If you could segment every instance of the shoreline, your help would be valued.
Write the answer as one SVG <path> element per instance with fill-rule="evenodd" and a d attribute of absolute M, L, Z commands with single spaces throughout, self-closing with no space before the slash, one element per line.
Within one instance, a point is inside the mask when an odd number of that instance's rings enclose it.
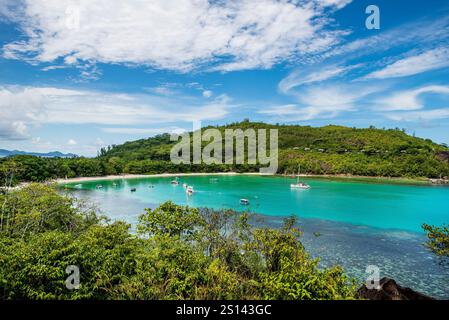
<path fill-rule="evenodd" d="M 298 175 L 284 175 L 278 174 L 274 175 L 270 174 L 264 174 L 257 172 L 240 173 L 234 172 L 219 172 L 215 173 L 173 173 L 151 174 L 129 174 L 104 176 L 88 177 L 78 177 L 65 179 L 61 178 L 50 181 L 59 185 L 66 184 L 99 181 L 106 181 L 126 179 L 152 178 L 156 177 L 197 176 L 242 176 L 246 175 L 255 176 L 278 177 L 295 177 Z M 426 178 L 415 178 L 387 177 L 365 176 L 343 175 L 318 175 L 300 174 L 299 176 L 304 178 L 323 179 L 336 180 L 381 183 L 412 185 L 427 185 L 431 186 L 442 185 L 448 185 L 446 184 L 438 184 L 432 183 L 432 179 Z"/>
<path fill-rule="evenodd" d="M 71 183 L 82 182 L 103 181 L 107 181 L 125 179 L 151 178 L 156 177 L 165 177 L 188 176 L 198 176 L 221 175 L 219 176 L 228 175 L 243 175 L 243 174 L 232 172 L 223 172 L 221 173 L 173 173 L 151 174 L 134 174 L 112 175 L 107 176 L 87 177 L 81 177 L 71 178 L 65 179 L 61 178 L 51 181 L 58 184 Z M 254 174 L 259 175 L 259 173 L 247 173 L 252 175 Z"/>

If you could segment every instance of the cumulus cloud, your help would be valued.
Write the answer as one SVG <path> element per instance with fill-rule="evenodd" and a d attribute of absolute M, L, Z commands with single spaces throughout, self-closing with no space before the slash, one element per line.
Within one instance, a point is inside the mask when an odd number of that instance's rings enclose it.
<path fill-rule="evenodd" d="M 9 122 L 8 119 L 1 119 L 0 122 L 0 140 L 25 140 L 29 138 L 27 125 L 22 121 L 17 121 Z"/>
<path fill-rule="evenodd" d="M 439 48 L 430 50 L 417 55 L 406 57 L 391 64 L 380 70 L 368 74 L 365 78 L 370 79 L 381 79 L 402 77 L 414 75 L 428 71 L 442 68 L 449 67 L 449 48 Z"/>
<path fill-rule="evenodd" d="M 3 56 L 7 58 L 23 59 L 36 63 L 51 63 L 62 59 L 66 65 L 97 62 L 141 65 L 184 72 L 207 65 L 212 70 L 229 71 L 256 68 L 268 68 L 280 61 L 288 60 L 298 56 L 328 50 L 339 41 L 341 32 L 327 29 L 331 12 L 347 5 L 351 0 L 306 0 L 302 1 L 258 0 L 213 1 L 201 0 L 168 0 L 126 2 L 115 0 L 24 0 L 14 16 L 4 9 L 3 16 L 18 23 L 24 35 L 24 39 L 6 44 L 3 48 Z"/>
<path fill-rule="evenodd" d="M 220 95 L 206 103 L 193 99 L 170 98 L 144 94 L 127 94 L 80 90 L 65 89 L 50 87 L 28 87 L 15 86 L 11 87 L 0 87 L 0 137 L 4 139 L 26 139 L 28 127 L 46 124 L 84 124 L 113 125 L 144 125 L 175 122 L 188 122 L 206 120 L 219 120 L 228 114 L 228 109 L 232 107 L 230 98 L 225 95 Z"/>

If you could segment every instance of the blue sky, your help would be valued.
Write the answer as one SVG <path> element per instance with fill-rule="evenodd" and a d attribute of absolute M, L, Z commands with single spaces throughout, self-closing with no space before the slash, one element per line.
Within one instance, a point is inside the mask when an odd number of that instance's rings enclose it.
<path fill-rule="evenodd" d="M 449 4 L 446 0 L 418 1 L 311 0 L 293 1 L 259 0 L 231 1 L 182 0 L 170 1 L 75 1 L 71 0 L 47 1 L 36 0 L 22 1 L 0 0 L 0 148 L 45 152 L 57 150 L 91 156 L 102 146 L 120 143 L 165 132 L 179 132 L 192 129 L 192 121 L 201 121 L 203 125 L 228 123 L 248 118 L 252 120 L 317 126 L 331 124 L 361 127 L 405 128 L 409 133 L 441 143 L 449 143 Z M 368 30 L 365 25 L 367 6 L 373 4 L 380 8 L 380 30 Z"/>

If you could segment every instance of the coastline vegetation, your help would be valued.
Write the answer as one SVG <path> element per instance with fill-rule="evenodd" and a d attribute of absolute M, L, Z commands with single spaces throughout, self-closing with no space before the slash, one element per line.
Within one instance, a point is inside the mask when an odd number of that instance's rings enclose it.
<path fill-rule="evenodd" d="M 317 128 L 307 126 L 287 125 L 273 125 L 245 121 L 217 127 L 221 131 L 228 129 L 279 129 L 279 174 L 295 174 L 299 165 L 301 165 L 301 172 L 310 175 L 324 175 L 359 177 L 373 177 L 414 179 L 416 183 L 423 178 L 439 179 L 449 176 L 449 148 L 445 145 L 439 145 L 427 139 L 423 139 L 408 135 L 401 129 L 377 129 L 373 127 L 360 129 L 337 126 L 328 126 Z M 210 173 L 219 172 L 258 172 L 260 165 L 192 164 L 174 164 L 170 162 L 170 150 L 175 143 L 167 133 L 154 137 L 101 148 L 97 157 L 93 158 L 78 157 L 65 159 L 61 158 L 42 158 L 31 156 L 15 156 L 0 159 L 0 178 L 5 179 L 5 172 L 11 172 L 11 166 L 15 171 L 13 182 L 28 181 L 38 182 L 61 178 L 88 177 L 123 174 L 191 173 L 198 172 Z"/>
<path fill-rule="evenodd" d="M 123 222 L 112 222 L 98 215 L 96 210 L 78 200 L 60 195 L 53 187 L 35 183 L 13 191 L 0 189 L 0 299 L 357 299 L 355 286 L 339 267 L 320 269 L 316 260 L 310 258 L 300 242 L 300 232 L 294 226 L 293 220 L 287 221 L 282 229 L 256 228 L 248 224 L 248 216 L 229 211 L 198 210 L 166 203 L 155 210 L 149 210 L 141 217 L 137 234 L 131 232 L 130 225 Z M 443 178 L 449 176 L 449 150 L 447 146 L 410 136 L 401 130 L 363 129 L 329 126 L 320 128 L 270 125 L 245 121 L 218 128 L 222 130 L 229 128 L 279 128 L 279 174 L 294 174 L 300 163 L 303 174 L 308 175 L 367 181 L 371 177 L 377 177 L 374 181 L 397 183 L 424 183 L 429 178 Z M 124 174 L 245 172 L 258 172 L 258 165 L 174 165 L 169 160 L 170 150 L 174 143 L 167 134 L 102 149 L 96 158 L 45 158 L 21 155 L 0 159 L 0 180 L 2 186 L 10 187 L 20 182 L 42 182 L 60 178 L 89 177 Z M 424 224 L 429 249 L 446 261 L 448 257 L 448 226 L 430 226 Z M 82 286 L 79 290 L 66 290 L 64 281 L 68 277 L 64 270 L 68 265 L 80 265 Z"/>
<path fill-rule="evenodd" d="M 340 267 L 318 268 L 318 260 L 310 258 L 300 241 L 301 232 L 295 227 L 295 218 L 287 219 L 281 229 L 254 227 L 249 223 L 250 216 L 229 211 L 200 210 L 177 205 L 168 202 L 153 210 L 148 209 L 140 218 L 136 233 L 132 233 L 128 224 L 118 221 L 112 222 L 98 215 L 93 207 L 74 198 L 59 194 L 53 187 L 35 183 L 18 190 L 0 194 L 1 211 L 0 226 L 0 299 L 347 299 L 357 299 L 356 288 L 353 280 L 348 279 Z M 80 267 L 80 288 L 72 290 L 66 289 L 66 268 L 71 265 Z"/>

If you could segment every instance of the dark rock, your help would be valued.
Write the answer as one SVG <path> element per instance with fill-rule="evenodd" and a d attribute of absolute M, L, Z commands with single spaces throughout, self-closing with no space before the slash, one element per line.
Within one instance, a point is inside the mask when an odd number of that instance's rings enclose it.
<path fill-rule="evenodd" d="M 358 293 L 361 298 L 371 300 L 435 300 L 434 298 L 430 297 L 406 287 L 403 287 L 397 284 L 396 281 L 390 278 L 385 277 L 380 280 L 380 289 L 368 289 L 365 284 L 358 290 Z"/>
<path fill-rule="evenodd" d="M 437 153 L 437 158 L 442 161 L 447 161 L 449 164 L 449 151 L 441 151 Z"/>

